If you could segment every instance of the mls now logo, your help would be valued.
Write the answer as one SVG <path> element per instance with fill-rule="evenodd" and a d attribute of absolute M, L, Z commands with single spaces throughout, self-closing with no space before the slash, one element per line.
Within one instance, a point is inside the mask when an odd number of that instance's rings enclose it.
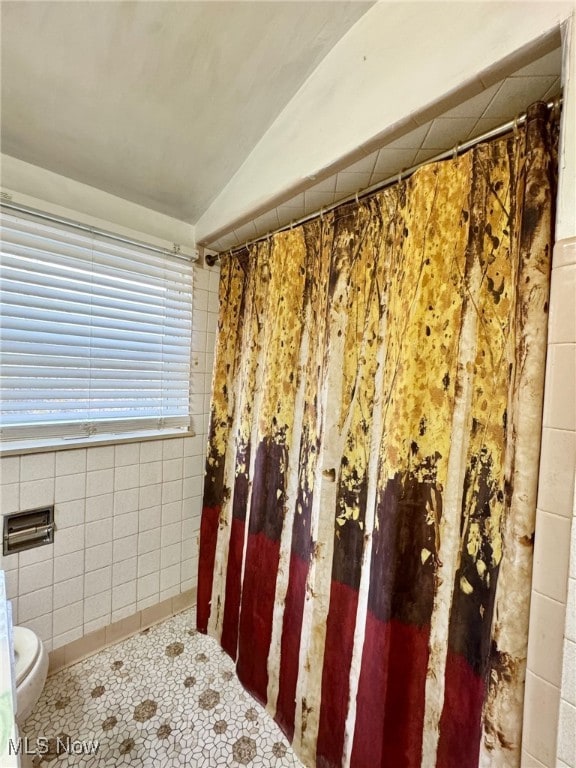
<path fill-rule="evenodd" d="M 8 746 L 8 754 L 13 755 L 45 755 L 49 753 L 56 755 L 66 754 L 83 755 L 92 755 L 97 753 L 99 748 L 99 740 L 85 740 L 72 739 L 68 736 L 59 736 L 54 738 L 42 737 L 31 739 L 27 737 L 23 737 L 16 739 L 9 739 Z"/>

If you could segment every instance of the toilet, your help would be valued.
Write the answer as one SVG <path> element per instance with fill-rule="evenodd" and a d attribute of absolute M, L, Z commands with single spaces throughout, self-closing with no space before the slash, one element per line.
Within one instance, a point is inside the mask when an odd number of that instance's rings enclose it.
<path fill-rule="evenodd" d="M 20 726 L 28 718 L 40 697 L 47 677 L 48 667 L 48 655 L 40 638 L 30 629 L 19 626 L 13 626 L 13 639 L 15 666 L 17 709 L 16 714 L 16 721 Z"/>

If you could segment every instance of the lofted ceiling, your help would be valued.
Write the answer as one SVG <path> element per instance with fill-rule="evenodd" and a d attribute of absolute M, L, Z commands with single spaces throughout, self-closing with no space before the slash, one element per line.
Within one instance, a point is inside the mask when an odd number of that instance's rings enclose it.
<path fill-rule="evenodd" d="M 415 115 L 405 122 L 400 131 L 380 136 L 376 148 L 373 143 L 353 161 L 342 159 L 320 179 L 309 180 L 305 188 L 270 207 L 264 212 L 254 212 L 248 219 L 215 234 L 200 239 L 211 248 L 220 252 L 237 247 L 336 204 L 363 190 L 394 180 L 401 171 L 412 168 L 507 123 L 524 112 L 528 105 L 536 101 L 549 101 L 561 95 L 562 52 L 559 46 L 542 56 L 535 57 L 531 62 L 511 71 L 506 77 L 493 72 L 479 77 L 480 91 L 469 99 L 461 92 L 452 93 L 450 103 L 437 106 L 436 115 L 431 117 L 428 110 L 424 115 Z"/>
<path fill-rule="evenodd" d="M 373 3 L 357 1 L 187 2 L 70 2 L 3 0 L 1 10 L 1 80 L 2 152 L 184 221 L 195 223 L 240 166 L 280 112 L 330 50 Z"/>
<path fill-rule="evenodd" d="M 534 101 L 552 99 L 561 93 L 561 53 L 558 33 L 530 54 L 478 74 L 471 88 L 453 91 L 448 99 L 407 116 L 406 120 L 315 175 L 300 179 L 299 186 L 259 207 L 248 206 L 244 216 L 216 230 L 206 223 L 224 191 L 236 188 L 254 166 L 263 137 L 334 47 L 374 4 L 372 0 L 210 0 L 120 1 L 1 0 L 1 81 L 2 152 L 197 226 L 198 242 L 220 251 L 233 248 L 344 199 L 514 118 Z M 371 22 L 368 15 L 356 28 Z"/>

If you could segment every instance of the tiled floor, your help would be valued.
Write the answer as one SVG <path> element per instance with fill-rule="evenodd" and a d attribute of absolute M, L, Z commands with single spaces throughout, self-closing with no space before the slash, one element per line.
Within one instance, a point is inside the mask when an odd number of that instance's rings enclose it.
<path fill-rule="evenodd" d="M 92 768 L 127 766 L 138 768 L 204 768 L 246 765 L 261 768 L 280 768 L 300 766 L 286 739 L 270 717 L 241 686 L 234 673 L 234 664 L 213 639 L 196 632 L 194 608 L 182 613 L 50 677 L 34 712 L 26 722 L 21 735 L 28 736 L 28 750 L 39 749 L 32 764 Z M 100 744 L 95 754 L 81 753 L 92 740 Z M 45 743 L 36 740 L 40 737 L 50 737 L 47 753 Z M 55 753 L 58 736 L 60 755 Z"/>

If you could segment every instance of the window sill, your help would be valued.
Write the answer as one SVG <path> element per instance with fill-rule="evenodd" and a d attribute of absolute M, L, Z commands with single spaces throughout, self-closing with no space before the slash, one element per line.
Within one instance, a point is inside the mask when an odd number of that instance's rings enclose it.
<path fill-rule="evenodd" d="M 0 446 L 0 453 L 1 457 L 56 451 L 129 443 L 187 437 L 194 437 L 196 434 L 192 428 L 188 430 L 170 430 L 162 431 L 152 430 L 112 435 L 98 435 L 65 439 L 61 438 L 50 438 L 32 441 L 28 440 L 10 442 Z"/>

